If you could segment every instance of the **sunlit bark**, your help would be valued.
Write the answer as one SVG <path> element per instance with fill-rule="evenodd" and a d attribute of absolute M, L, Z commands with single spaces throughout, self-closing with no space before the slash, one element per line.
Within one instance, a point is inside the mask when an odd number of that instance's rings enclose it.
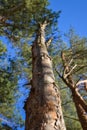
<path fill-rule="evenodd" d="M 32 77 L 32 86 L 31 90 L 30 95 L 27 100 L 26 103 L 25 107 L 26 113 L 26 120 L 25 129 L 28 130 L 66 130 L 64 121 L 62 112 L 60 95 L 59 91 L 56 85 L 55 84 L 55 80 L 52 68 L 52 61 L 50 56 L 49 56 L 45 42 L 45 29 L 47 24 L 44 22 L 45 23 L 39 26 L 41 27 L 39 27 L 35 42 L 33 43 L 32 50 L 32 66 L 33 64 L 32 72 L 33 76 Z"/>

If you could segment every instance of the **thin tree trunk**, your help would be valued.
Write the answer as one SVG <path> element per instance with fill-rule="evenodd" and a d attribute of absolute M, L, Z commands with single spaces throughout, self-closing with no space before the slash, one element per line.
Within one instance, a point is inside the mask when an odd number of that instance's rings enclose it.
<path fill-rule="evenodd" d="M 87 130 L 87 104 L 83 99 L 81 95 L 80 95 L 78 91 L 74 90 L 73 92 L 72 90 L 73 101 L 74 101 L 77 112 L 79 119 L 80 122 L 83 129 L 83 130 Z"/>
<path fill-rule="evenodd" d="M 69 74 L 71 70 L 70 71 L 70 67 L 67 63 L 67 62 L 64 52 L 62 52 L 62 58 L 64 65 L 64 75 L 62 77 L 63 80 L 71 90 L 72 94 L 73 100 L 74 101 L 77 112 L 78 117 L 80 122 L 83 129 L 83 130 L 87 130 L 87 104 L 83 98 L 78 91 L 77 84 L 74 83 L 73 79 L 72 74 L 68 75 Z"/>
<path fill-rule="evenodd" d="M 52 68 L 52 62 L 50 57 L 47 51 L 46 45 L 45 42 L 45 31 L 46 23 L 45 23 L 41 25 L 40 26 L 38 30 L 38 34 L 37 34 L 35 42 L 33 43 L 32 50 L 32 66 L 33 64 L 32 72 L 33 76 L 32 77 L 32 86 L 31 90 L 30 95 L 27 100 L 26 103 L 25 107 L 26 113 L 26 119 L 25 130 L 66 130 L 65 124 L 64 121 L 62 112 L 60 95 L 58 89 L 55 84 L 55 80 Z"/>

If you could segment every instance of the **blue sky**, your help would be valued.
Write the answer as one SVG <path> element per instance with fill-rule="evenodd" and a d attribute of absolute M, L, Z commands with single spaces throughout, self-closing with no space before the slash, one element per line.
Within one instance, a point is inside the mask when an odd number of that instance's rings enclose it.
<path fill-rule="evenodd" d="M 86 28 L 87 24 L 87 0 L 49 0 L 50 4 L 51 4 L 50 7 L 52 9 L 56 11 L 59 10 L 63 11 L 62 12 L 59 19 L 59 27 L 60 31 L 65 32 L 67 32 L 70 27 L 74 27 L 76 32 L 81 36 L 85 36 L 86 38 L 87 34 L 87 26 Z"/>
<path fill-rule="evenodd" d="M 87 36 L 87 26 L 86 28 L 87 24 L 87 0 L 49 0 L 50 4 L 51 2 L 50 8 L 56 11 L 61 10 L 62 12 L 59 19 L 59 27 L 60 31 L 64 32 L 63 33 L 68 31 L 70 27 L 71 26 L 75 28 L 76 32 L 82 36 Z M 9 55 L 14 53 L 15 54 L 13 49 L 11 48 L 9 52 Z M 3 39 L 2 40 L 6 42 L 4 43 L 8 42 L 7 40 Z M 24 117 L 24 114 L 22 110 L 21 112 L 23 115 Z M 9 51 L 9 46 L 8 49 Z M 20 129 L 22 130 L 22 128 Z"/>

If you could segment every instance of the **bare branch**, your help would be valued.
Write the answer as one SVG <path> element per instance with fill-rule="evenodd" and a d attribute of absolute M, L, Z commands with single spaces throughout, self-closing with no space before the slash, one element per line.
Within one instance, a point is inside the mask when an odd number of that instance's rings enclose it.
<path fill-rule="evenodd" d="M 63 106 L 74 101 L 71 100 L 69 101 L 68 101 L 62 104 L 62 106 Z"/>
<path fill-rule="evenodd" d="M 79 121 L 79 119 L 72 117 L 70 117 L 66 115 L 63 117 L 67 118 L 77 121 Z"/>
<path fill-rule="evenodd" d="M 83 83 L 87 83 L 87 80 L 81 80 L 83 81 L 78 81 L 76 85 L 77 86 Z"/>
<path fill-rule="evenodd" d="M 59 77 L 62 78 L 62 76 L 59 71 L 55 68 L 55 70 Z"/>
<path fill-rule="evenodd" d="M 62 87 L 64 88 L 60 88 L 60 91 L 64 89 L 67 89 L 67 87 Z"/>
<path fill-rule="evenodd" d="M 72 58 L 68 64 L 69 67 L 72 63 L 73 61 L 73 60 Z"/>
<path fill-rule="evenodd" d="M 77 72 L 85 68 L 87 68 L 87 65 L 83 65 L 81 66 L 80 64 L 81 67 L 74 72 Z M 79 67 L 79 65 L 77 66 Z"/>
<path fill-rule="evenodd" d="M 68 73 L 64 75 L 64 78 L 68 78 L 66 77 L 69 76 L 77 66 L 77 65 L 76 63 Z"/>
<path fill-rule="evenodd" d="M 8 121 L 7 120 L 0 117 L 0 120 L 6 123 L 12 123 Z"/>
<path fill-rule="evenodd" d="M 50 46 L 51 43 L 53 39 L 53 37 L 52 37 L 48 39 L 49 40 L 45 42 L 47 43 L 45 43 L 47 47 Z"/>

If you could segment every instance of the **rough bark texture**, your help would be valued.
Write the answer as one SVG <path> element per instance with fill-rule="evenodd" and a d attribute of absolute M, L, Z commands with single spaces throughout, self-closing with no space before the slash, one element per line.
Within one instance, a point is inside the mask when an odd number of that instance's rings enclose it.
<path fill-rule="evenodd" d="M 87 130 L 87 104 L 83 99 L 82 97 L 76 89 L 72 92 L 73 94 L 73 100 L 75 104 L 77 112 L 79 119 L 80 122 L 83 129 L 83 130 Z"/>
<path fill-rule="evenodd" d="M 26 103 L 25 107 L 26 113 L 26 119 L 25 130 L 66 130 L 62 112 L 60 96 L 58 89 L 55 84 L 55 80 L 52 68 L 52 62 L 50 57 L 47 51 L 46 45 L 45 42 L 45 30 L 46 24 L 45 22 L 42 26 L 41 24 L 37 34 L 35 42 L 33 43 L 32 50 L 32 62 L 33 66 L 32 73 L 33 74 L 32 81 L 32 86 L 31 90 L 30 95 L 27 100 Z"/>
<path fill-rule="evenodd" d="M 64 53 L 62 53 L 62 58 L 64 65 L 64 73 L 62 77 L 63 80 L 71 90 L 72 94 L 73 100 L 74 101 L 78 116 L 80 122 L 83 129 L 83 130 L 87 130 L 87 104 L 83 98 L 80 94 L 78 90 L 78 88 L 76 84 L 75 85 L 73 78 L 71 73 L 70 75 L 70 68 L 68 63 L 67 65 L 67 61 L 65 57 Z"/>

